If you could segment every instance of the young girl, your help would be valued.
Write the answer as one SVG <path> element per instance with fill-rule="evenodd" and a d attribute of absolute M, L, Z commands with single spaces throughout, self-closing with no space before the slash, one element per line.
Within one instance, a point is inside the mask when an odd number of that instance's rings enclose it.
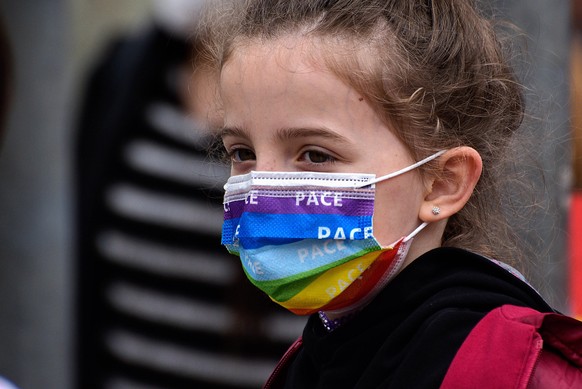
<path fill-rule="evenodd" d="M 240 256 L 246 276 L 277 303 L 299 315 L 311 315 L 300 340 L 294 344 L 269 381 L 267 387 L 304 388 L 347 388 L 524 387 L 539 384 L 554 388 L 581 382 L 575 351 L 582 337 L 576 321 L 557 315 L 509 264 L 519 257 L 500 210 L 498 171 L 523 115 L 523 94 L 490 22 L 482 18 L 469 0 L 404 1 L 400 0 L 239 0 L 208 14 L 202 26 L 208 38 L 203 62 L 215 66 L 224 123 L 221 136 L 231 163 L 231 177 L 225 187 L 223 241 L 230 252 Z M 562 342 L 547 340 L 548 331 L 570 336 Z"/>

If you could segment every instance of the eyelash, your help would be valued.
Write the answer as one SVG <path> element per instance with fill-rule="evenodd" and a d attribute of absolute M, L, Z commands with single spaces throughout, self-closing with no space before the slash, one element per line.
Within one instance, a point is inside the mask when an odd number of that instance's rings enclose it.
<path fill-rule="evenodd" d="M 316 149 L 311 149 L 313 150 L 306 150 L 301 153 L 301 159 L 310 165 L 315 166 L 321 166 L 330 164 L 334 164 L 337 160 L 331 155 L 330 154 L 320 150 Z M 318 155 L 319 157 L 323 157 L 325 160 L 321 162 L 313 162 L 310 157 L 308 160 L 308 156 L 310 153 Z"/>
<path fill-rule="evenodd" d="M 299 155 L 298 161 L 304 163 L 313 168 L 320 168 L 337 163 L 337 158 L 333 156 L 329 153 L 318 149 L 307 149 L 301 151 Z M 256 157 L 253 150 L 246 147 L 234 147 L 229 150 L 226 150 L 226 160 L 232 164 L 240 164 L 256 160 Z M 240 152 L 252 154 L 249 158 L 248 154 L 246 159 L 241 158 Z M 314 162 L 312 158 L 316 156 L 324 160 L 320 162 Z"/>
<path fill-rule="evenodd" d="M 237 155 L 241 152 L 248 152 L 253 154 L 254 156 L 254 152 L 251 149 L 243 147 L 236 147 L 229 150 L 227 152 L 227 156 L 230 162 L 233 163 L 243 163 L 252 159 L 248 159 L 242 160 L 239 155 L 237 159 Z M 256 157 L 255 156 L 252 160 L 256 159 Z"/>

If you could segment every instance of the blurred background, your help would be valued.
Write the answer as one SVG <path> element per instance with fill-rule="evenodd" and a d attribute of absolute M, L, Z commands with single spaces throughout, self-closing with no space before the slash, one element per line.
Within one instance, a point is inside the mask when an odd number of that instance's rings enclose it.
<path fill-rule="evenodd" d="M 1 0 L 0 17 L 7 33 L 12 56 L 11 100 L 0 155 L 0 372 L 22 388 L 72 388 L 72 344 L 73 324 L 72 307 L 74 294 L 73 261 L 71 164 L 73 140 L 72 136 L 84 75 L 108 40 L 123 31 L 135 30 L 148 16 L 150 9 L 147 1 L 103 0 Z"/>
<path fill-rule="evenodd" d="M 56 388 L 75 389 L 77 317 L 74 308 L 79 288 L 79 260 L 75 243 L 74 170 L 76 133 L 85 95 L 88 76 L 102 58 L 111 42 L 121 36 L 139 36 L 151 22 L 155 7 L 148 0 L 0 0 L 0 20 L 6 32 L 11 53 L 10 102 L 0 143 L 0 373 L 24 389 Z M 527 56 L 516 61 L 523 82 L 528 86 L 529 118 L 525 125 L 539 138 L 538 163 L 546 175 L 533 177 L 538 209 L 535 219 L 521 226 L 541 255 L 532 272 L 533 283 L 553 305 L 566 312 L 578 314 L 575 259 L 576 228 L 570 215 L 576 188 L 581 188 L 578 145 L 570 139 L 582 139 L 571 119 L 580 110 L 581 42 L 580 22 L 573 23 L 577 0 L 499 0 L 487 2 L 486 8 L 500 18 L 510 20 L 524 31 Z M 164 386 L 127 384 L 116 387 L 152 388 Z M 173 387 L 180 387 L 186 382 L 177 380 Z M 525 175 L 529 161 L 524 163 Z"/>

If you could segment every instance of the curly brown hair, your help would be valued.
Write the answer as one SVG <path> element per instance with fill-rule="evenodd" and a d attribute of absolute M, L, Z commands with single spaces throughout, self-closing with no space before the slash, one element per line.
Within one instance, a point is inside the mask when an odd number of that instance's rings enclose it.
<path fill-rule="evenodd" d="M 480 181 L 466 207 L 449 219 L 442 240 L 442 245 L 460 247 L 509 261 L 519 256 L 516 250 L 516 239 L 504 216 L 499 180 L 509 142 L 520 126 L 524 115 L 523 90 L 509 62 L 506 51 L 493 22 L 482 15 L 471 0 L 425 0 L 421 1 L 381 0 L 236 0 L 224 2 L 208 11 L 199 26 L 198 63 L 219 73 L 235 49 L 244 49 L 245 44 L 271 41 L 290 34 L 306 36 L 315 45 L 314 60 L 321 61 L 342 80 L 359 91 L 395 131 L 397 136 L 406 144 L 412 156 L 419 160 L 437 151 L 463 145 L 473 147 L 482 157 L 484 168 Z M 422 170 L 429 174 L 430 164 Z"/>

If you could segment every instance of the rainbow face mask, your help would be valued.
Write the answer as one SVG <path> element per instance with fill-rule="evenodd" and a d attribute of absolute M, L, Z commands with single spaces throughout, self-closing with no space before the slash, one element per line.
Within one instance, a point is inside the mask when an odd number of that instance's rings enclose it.
<path fill-rule="evenodd" d="M 312 172 L 254 172 L 230 178 L 225 186 L 224 215 L 222 242 L 230 253 L 240 256 L 245 273 L 253 284 L 270 296 L 272 300 L 296 314 L 305 315 L 320 311 L 344 312 L 367 303 L 400 269 L 406 256 L 412 237 L 427 224 L 422 225 L 409 235 L 384 248 L 374 237 L 372 223 L 374 207 L 375 183 L 400 175 L 440 156 L 442 151 L 408 167 L 378 178 L 371 174 L 320 173 Z"/>

